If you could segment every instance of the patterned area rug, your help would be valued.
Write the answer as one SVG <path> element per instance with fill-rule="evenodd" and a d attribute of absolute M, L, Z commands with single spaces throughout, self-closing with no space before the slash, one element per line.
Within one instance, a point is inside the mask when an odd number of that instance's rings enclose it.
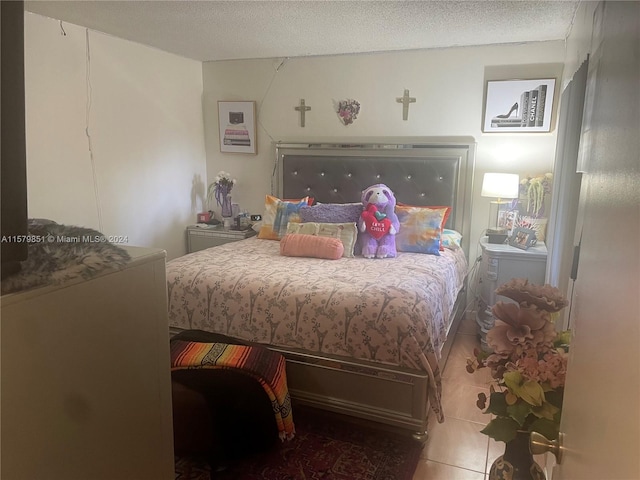
<path fill-rule="evenodd" d="M 292 441 L 279 444 L 272 451 L 253 456 L 222 471 L 212 473 L 204 459 L 182 457 L 176 458 L 176 480 L 298 480 L 411 480 L 417 466 L 422 446 L 407 434 L 392 432 L 352 422 L 346 417 L 308 408 L 296 407 L 294 413 L 297 436 Z"/>

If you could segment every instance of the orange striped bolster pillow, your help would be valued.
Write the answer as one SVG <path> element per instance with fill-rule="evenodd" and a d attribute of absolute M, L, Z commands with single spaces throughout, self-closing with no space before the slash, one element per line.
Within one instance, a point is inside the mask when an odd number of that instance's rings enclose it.
<path fill-rule="evenodd" d="M 280 254 L 284 256 L 311 257 L 335 260 L 341 258 L 344 251 L 344 247 L 340 239 L 306 234 L 286 234 L 280 241 Z"/>

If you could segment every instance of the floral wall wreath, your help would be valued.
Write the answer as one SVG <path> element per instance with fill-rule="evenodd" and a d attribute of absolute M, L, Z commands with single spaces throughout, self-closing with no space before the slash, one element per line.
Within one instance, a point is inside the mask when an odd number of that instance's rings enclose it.
<path fill-rule="evenodd" d="M 356 120 L 358 115 L 360 111 L 360 103 L 353 99 L 349 99 L 338 102 L 337 112 L 339 117 L 342 122 L 346 125 L 352 124 L 354 120 Z"/>

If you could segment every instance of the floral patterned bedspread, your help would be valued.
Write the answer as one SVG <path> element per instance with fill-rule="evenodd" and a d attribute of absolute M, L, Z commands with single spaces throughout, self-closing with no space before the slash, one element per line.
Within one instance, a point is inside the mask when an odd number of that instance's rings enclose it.
<path fill-rule="evenodd" d="M 467 266 L 463 250 L 445 250 L 440 256 L 399 252 L 396 258 L 378 260 L 359 257 L 333 260 L 281 256 L 278 241 L 258 239 L 254 237 L 189 254 L 167 262 L 169 317 L 171 326 L 186 329 L 198 329 L 219 333 L 253 342 L 302 349 L 306 351 L 347 357 L 427 372 L 433 385 L 440 386 L 439 357 L 451 321 L 450 314 L 465 277 Z M 431 403 L 433 408 L 439 406 L 439 387 Z"/>

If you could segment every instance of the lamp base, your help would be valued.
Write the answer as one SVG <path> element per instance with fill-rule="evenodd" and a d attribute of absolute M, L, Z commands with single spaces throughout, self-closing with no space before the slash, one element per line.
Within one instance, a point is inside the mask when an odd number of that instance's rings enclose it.
<path fill-rule="evenodd" d="M 487 230 L 488 243 L 493 244 L 503 244 L 506 240 L 508 236 L 507 229 L 499 227 L 497 228 L 491 228 Z"/>

